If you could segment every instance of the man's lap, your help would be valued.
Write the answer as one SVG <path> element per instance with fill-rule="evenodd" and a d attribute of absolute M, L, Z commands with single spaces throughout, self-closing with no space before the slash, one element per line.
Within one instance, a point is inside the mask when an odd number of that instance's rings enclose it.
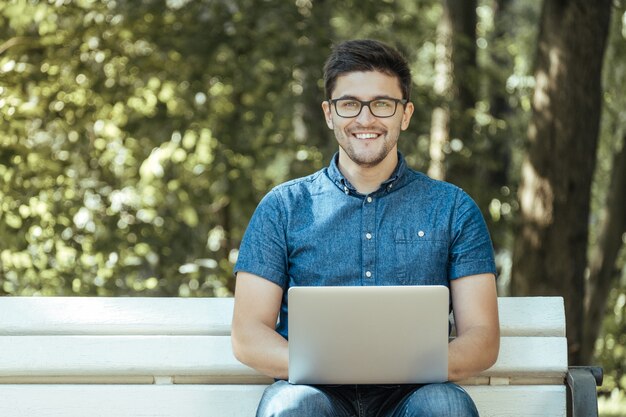
<path fill-rule="evenodd" d="M 321 386 L 293 385 L 285 381 L 277 381 L 265 390 L 257 412 L 257 417 L 326 416 L 331 417 L 406 417 L 413 416 L 474 417 L 478 416 L 473 402 L 467 393 L 458 385 L 450 383 L 419 385 L 386 385 L 382 386 L 364 385 Z"/>
<path fill-rule="evenodd" d="M 438 384 L 427 384 L 415 390 L 402 400 L 390 417 L 418 416 L 447 417 L 479 417 L 474 403 L 469 394 L 459 386 L 450 382 Z"/>

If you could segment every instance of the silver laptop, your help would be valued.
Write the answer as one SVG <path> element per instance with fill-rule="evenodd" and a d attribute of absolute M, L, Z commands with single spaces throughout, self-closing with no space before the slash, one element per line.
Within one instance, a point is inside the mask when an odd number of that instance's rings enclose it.
<path fill-rule="evenodd" d="M 448 364 L 448 340 L 449 292 L 446 286 L 370 286 L 366 287 L 291 287 L 288 292 L 289 372 L 289 382 L 295 384 L 397 384 L 442 382 L 447 380 Z"/>

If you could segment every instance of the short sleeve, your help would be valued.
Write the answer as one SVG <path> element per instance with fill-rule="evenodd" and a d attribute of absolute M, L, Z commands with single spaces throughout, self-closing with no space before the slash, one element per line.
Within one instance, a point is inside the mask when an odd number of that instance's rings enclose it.
<path fill-rule="evenodd" d="M 285 227 L 285 215 L 278 191 L 273 190 L 264 197 L 257 207 L 249 223 L 240 246 L 239 255 L 234 269 L 235 273 L 242 271 L 257 275 L 285 288 L 287 283 L 287 251 Z"/>
<path fill-rule="evenodd" d="M 488 273 L 496 274 L 496 270 L 492 242 L 483 216 L 475 202 L 463 191 L 459 189 L 456 198 L 456 203 L 453 218 L 448 275 L 450 280 L 472 275 Z"/>

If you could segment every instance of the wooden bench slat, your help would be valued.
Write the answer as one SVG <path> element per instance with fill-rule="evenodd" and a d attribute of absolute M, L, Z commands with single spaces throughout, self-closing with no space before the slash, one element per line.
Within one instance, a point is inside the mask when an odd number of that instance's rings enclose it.
<path fill-rule="evenodd" d="M 265 386 L 255 385 L 192 385 L 186 386 L 124 385 L 0 385 L 0 415 L 15 417 L 143 417 L 234 417 L 253 416 Z"/>
<path fill-rule="evenodd" d="M 501 336 L 542 336 L 565 337 L 566 323 L 564 309 L 564 302 L 562 297 L 498 297 L 498 303 L 501 325 Z"/>
<path fill-rule="evenodd" d="M 142 416 L 163 417 L 236 417 L 253 415 L 265 386 L 261 385 L 148 386 L 90 385 L 83 386 L 69 385 L 0 385 L 0 415 L 15 417 L 68 417 L 99 416 L 134 417 Z M 549 387 L 465 387 L 477 404 L 481 417 L 565 417 L 565 386 L 555 386 Z"/>
<path fill-rule="evenodd" d="M 229 335 L 232 316 L 233 298 L 121 298 L 99 297 L 88 298 L 74 297 L 0 297 L 0 335 L 82 334 L 122 335 L 126 334 Z M 565 336 L 565 321 L 562 297 L 500 297 L 498 301 L 502 336 Z"/>
<path fill-rule="evenodd" d="M 567 342 L 566 338 L 554 337 L 534 337 L 530 338 L 510 337 L 501 337 L 499 357 L 496 364 L 482 374 L 493 376 L 499 376 L 520 374 L 521 375 L 529 375 L 533 374 L 546 376 L 557 374 L 564 376 L 567 371 Z"/>
<path fill-rule="evenodd" d="M 163 334 L 182 335 L 230 335 L 233 304 L 233 298 L 155 298 L 137 297 L 133 298 L 95 297 L 0 297 L 0 335 L 74 335 L 89 334 L 112 335 L 159 335 Z"/>
<path fill-rule="evenodd" d="M 566 417 L 566 386 L 500 386 L 496 387 L 478 386 L 464 386 L 476 404 L 481 417 Z"/>
<path fill-rule="evenodd" d="M 201 375 L 205 374 L 219 376 L 227 375 L 256 377 L 257 372 L 239 363 L 233 356 L 230 346 L 230 336 L 0 336 L 0 376 L 26 376 L 31 375 L 52 376 L 93 375 L 108 376 L 125 375 L 134 376 Z"/>
<path fill-rule="evenodd" d="M 82 382 L 89 376 L 197 376 L 197 382 L 208 383 L 213 382 L 258 383 L 270 380 L 235 360 L 232 354 L 230 336 L 0 336 L 0 383 L 25 382 L 18 379 L 14 381 L 10 377 L 42 376 L 57 377 L 67 376 L 66 382 L 79 381 L 70 377 L 79 376 Z M 501 350 L 498 361 L 493 367 L 481 374 L 481 376 L 549 377 L 563 377 L 567 369 L 566 338 L 506 338 L 501 339 Z"/>

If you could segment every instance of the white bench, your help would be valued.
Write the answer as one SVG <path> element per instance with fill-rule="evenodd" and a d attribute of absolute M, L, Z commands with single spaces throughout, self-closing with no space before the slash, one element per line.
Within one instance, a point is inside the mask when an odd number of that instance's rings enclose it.
<path fill-rule="evenodd" d="M 0 417 L 82 417 L 86 416 L 121 417 L 153 416 L 182 417 L 228 417 L 253 416 L 260 397 L 270 379 L 237 362 L 231 354 L 230 335 L 233 299 L 131 298 L 44 298 L 0 297 Z M 482 417 L 563 417 L 567 415 L 568 384 L 574 387 L 574 416 L 587 417 L 597 416 L 596 381 L 601 379 L 601 370 L 578 369 L 568 370 L 563 301 L 560 297 L 499 298 L 502 341 L 499 358 L 494 367 L 462 383 L 476 402 Z"/>

